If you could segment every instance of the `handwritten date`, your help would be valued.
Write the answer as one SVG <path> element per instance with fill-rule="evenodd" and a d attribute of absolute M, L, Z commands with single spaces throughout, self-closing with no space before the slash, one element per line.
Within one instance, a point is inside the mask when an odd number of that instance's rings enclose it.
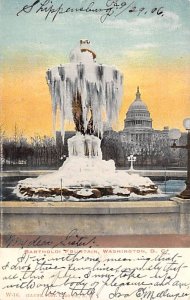
<path fill-rule="evenodd" d="M 150 10 L 145 7 L 139 7 L 135 1 L 111 0 L 107 0 L 102 7 L 96 5 L 95 1 L 89 2 L 91 1 L 83 1 L 81 5 L 77 7 L 69 7 L 71 6 L 66 7 L 64 3 L 57 5 L 51 0 L 47 0 L 43 1 L 39 0 L 35 0 L 32 4 L 27 4 L 22 7 L 22 9 L 17 12 L 17 17 L 24 13 L 29 15 L 32 11 L 36 14 L 44 13 L 46 21 L 49 17 L 53 21 L 60 15 L 70 13 L 84 13 L 88 14 L 91 13 L 95 14 L 100 15 L 100 22 L 103 23 L 110 17 L 117 17 L 126 13 L 133 14 L 137 16 L 144 15 L 151 15 L 164 16 L 164 7 L 152 7 Z"/>

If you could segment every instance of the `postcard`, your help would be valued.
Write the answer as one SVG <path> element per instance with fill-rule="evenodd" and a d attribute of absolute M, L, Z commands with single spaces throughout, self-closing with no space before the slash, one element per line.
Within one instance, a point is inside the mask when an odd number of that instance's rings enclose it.
<path fill-rule="evenodd" d="M 125 0 L 29 0 L 5 1 L 1 0 L 0 7 L 2 28 L 1 37 L 1 87 L 0 91 L 1 105 L 0 140 L 1 190 L 1 267 L 2 299 L 34 299 L 38 298 L 55 299 L 77 298 L 104 299 L 190 299 L 188 274 L 190 267 L 189 255 L 190 239 L 190 102 L 189 98 L 190 58 L 189 53 L 190 41 L 190 0 Z"/>

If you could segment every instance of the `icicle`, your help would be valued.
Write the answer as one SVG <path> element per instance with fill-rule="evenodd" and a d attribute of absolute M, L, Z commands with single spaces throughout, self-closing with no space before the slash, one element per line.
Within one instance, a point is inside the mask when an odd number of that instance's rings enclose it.
<path fill-rule="evenodd" d="M 77 65 L 77 75 L 79 76 L 77 76 L 79 79 L 79 81 L 83 81 L 84 79 L 85 69 L 84 65 L 80 63 L 81 64 Z"/>
<path fill-rule="evenodd" d="M 56 94 L 56 81 L 53 81 L 52 86 L 52 105 L 53 121 L 53 129 L 55 135 L 56 129 L 56 117 L 57 109 Z"/>
<path fill-rule="evenodd" d="M 59 74 L 61 78 L 62 81 L 66 80 L 65 79 L 65 70 L 63 66 L 59 66 L 61 67 L 58 67 Z"/>
<path fill-rule="evenodd" d="M 48 69 L 47 73 L 46 71 L 48 83 L 51 84 L 52 84 L 52 72 Z"/>
<path fill-rule="evenodd" d="M 120 73 L 116 68 L 95 63 L 87 57 L 79 58 L 79 50 L 72 54 L 72 62 L 67 64 L 58 66 L 47 71 L 47 79 L 52 99 L 53 125 L 55 130 L 57 108 L 60 110 L 61 130 L 64 139 L 64 123 L 66 120 L 73 121 L 73 101 L 79 101 L 78 97 L 80 97 L 81 105 L 82 122 L 84 131 L 86 132 L 90 119 L 90 111 L 92 112 L 93 120 L 93 130 L 101 137 L 103 133 L 103 122 L 105 118 L 103 118 L 103 112 L 109 125 L 117 119 L 120 105 L 121 104 L 122 86 L 122 77 Z"/>
<path fill-rule="evenodd" d="M 101 65 L 97 65 L 96 72 L 97 80 L 102 81 L 103 79 L 104 71 L 104 67 Z"/>

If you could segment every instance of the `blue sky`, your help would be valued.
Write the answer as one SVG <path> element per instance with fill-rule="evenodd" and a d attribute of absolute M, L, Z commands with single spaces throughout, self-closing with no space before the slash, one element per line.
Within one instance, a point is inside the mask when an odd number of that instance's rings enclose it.
<path fill-rule="evenodd" d="M 137 16 L 137 13 L 129 13 L 126 11 L 117 17 L 113 16 L 109 17 L 104 23 L 99 22 L 101 14 L 86 13 L 69 13 L 57 16 L 53 23 L 49 17 L 45 22 L 45 13 L 36 14 L 35 9 L 29 14 L 21 13 L 19 17 L 15 14 L 21 10 L 23 6 L 32 4 L 35 0 L 1 0 L 1 19 L 3 31 L 2 33 L 1 50 L 5 59 L 13 59 L 16 53 L 23 52 L 27 55 L 38 55 L 40 60 L 45 55 L 50 55 L 54 61 L 53 56 L 62 57 L 63 61 L 66 59 L 65 54 L 69 52 L 78 42 L 82 38 L 86 38 L 90 39 L 100 61 L 108 62 L 113 59 L 121 61 L 135 52 L 137 55 L 142 51 L 152 54 L 162 60 L 165 58 L 169 60 L 178 57 L 187 57 L 190 50 L 190 0 L 138 0 L 134 1 L 137 8 L 145 7 L 148 14 Z M 52 2 L 57 9 L 62 2 L 65 9 L 69 7 L 81 7 L 82 3 L 86 8 L 92 1 L 86 1 L 52 0 Z M 164 17 L 149 13 L 153 7 L 163 7 Z M 106 1 L 95 1 L 94 7 L 106 7 Z M 124 1 L 117 1 L 118 5 Z M 130 4 L 133 1 L 125 1 Z"/>

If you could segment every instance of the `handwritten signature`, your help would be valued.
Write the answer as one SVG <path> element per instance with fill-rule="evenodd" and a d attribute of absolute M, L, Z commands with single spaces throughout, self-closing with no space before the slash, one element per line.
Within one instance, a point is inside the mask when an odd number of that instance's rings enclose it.
<path fill-rule="evenodd" d="M 159 6 L 148 9 L 145 7 L 139 7 L 135 1 L 111 0 L 107 0 L 104 7 L 97 7 L 95 1 L 89 3 L 88 1 L 84 2 L 78 7 L 65 7 L 63 3 L 58 6 L 55 5 L 52 0 L 47 0 L 43 1 L 37 0 L 31 4 L 24 5 L 21 10 L 17 12 L 17 16 L 19 16 L 23 13 L 28 14 L 32 12 L 36 14 L 45 13 L 45 20 L 51 17 L 52 23 L 56 19 L 58 15 L 70 13 L 86 13 L 101 14 L 100 19 L 100 23 L 104 23 L 110 16 L 117 17 L 125 13 L 134 14 L 137 16 L 144 15 L 151 15 L 164 16 L 164 7 L 159 7 Z"/>
<path fill-rule="evenodd" d="M 67 297 L 89 297 L 89 299 L 107 299 L 144 299 L 153 300 L 160 299 L 167 300 L 187 299 L 190 294 L 190 283 L 187 277 L 183 276 L 185 270 L 190 268 L 185 263 L 182 256 L 174 249 L 172 254 L 169 249 L 157 250 L 161 253 L 147 253 L 139 256 L 139 254 L 119 254 L 113 255 L 111 261 L 105 254 L 104 249 L 98 249 L 98 253 L 89 254 L 85 253 L 83 249 L 78 249 L 76 253 L 70 252 L 62 254 L 48 256 L 47 254 L 36 255 L 25 252 L 4 262 L 2 267 L 3 277 L 3 291 L 24 291 L 27 293 L 38 292 L 41 297 L 59 297 L 64 300 Z"/>
<path fill-rule="evenodd" d="M 95 236 L 85 236 L 79 235 L 79 233 L 77 229 L 76 228 L 72 230 L 64 237 L 59 237 L 59 241 L 54 240 L 49 238 L 50 237 L 38 236 L 36 237 L 31 239 L 19 237 L 11 235 L 5 238 L 4 245 L 5 248 L 16 247 L 24 248 L 25 247 L 49 247 L 53 248 L 60 247 L 87 247 L 89 248 L 94 247 L 98 247 L 97 240 Z"/>

